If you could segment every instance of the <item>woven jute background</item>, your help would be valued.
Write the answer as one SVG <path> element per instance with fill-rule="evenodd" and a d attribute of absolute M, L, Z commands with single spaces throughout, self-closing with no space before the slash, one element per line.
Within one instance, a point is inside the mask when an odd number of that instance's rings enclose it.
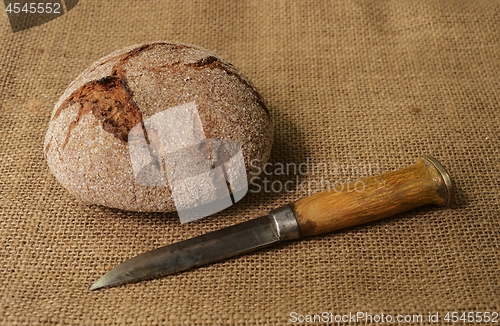
<path fill-rule="evenodd" d="M 422 315 L 426 325 L 429 312 L 439 312 L 440 324 L 446 312 L 500 311 L 500 135 L 500 1 L 163 1 L 81 1 L 72 11 L 41 26 L 13 33 L 5 12 L 0 15 L 0 316 L 1 324 L 83 324 L 268 325 L 295 324 L 293 316 L 327 313 L 338 315 L 361 312 L 373 315 Z M 158 40 L 177 41 L 195 44 L 214 51 L 237 66 L 256 85 L 268 103 L 276 130 L 269 172 L 282 163 L 318 165 L 325 168 L 265 177 L 275 184 L 274 192 L 255 186 L 242 201 L 219 214 L 181 226 L 176 214 L 136 213 L 83 204 L 69 195 L 49 172 L 43 154 L 43 141 L 53 107 L 70 82 L 94 61 L 124 46 Z M 92 292 L 88 288 L 97 278 L 117 264 L 139 253 L 266 214 L 270 210 L 306 195 L 324 180 L 348 180 L 407 167 L 423 154 L 432 154 L 447 167 L 456 185 L 457 199 L 451 208 L 423 207 L 393 218 L 327 235 L 304 239 L 165 278 Z M 280 191 L 278 182 L 292 180 L 294 186 Z"/>

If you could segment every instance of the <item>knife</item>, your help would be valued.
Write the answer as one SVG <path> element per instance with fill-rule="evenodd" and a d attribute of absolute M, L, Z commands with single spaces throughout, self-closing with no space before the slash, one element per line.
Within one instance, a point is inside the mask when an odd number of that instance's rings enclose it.
<path fill-rule="evenodd" d="M 450 206 L 454 197 L 454 189 L 450 176 L 442 165 L 431 156 L 421 156 L 415 164 L 404 169 L 366 178 L 349 184 L 341 191 L 330 190 L 315 194 L 271 211 L 268 215 L 163 247 L 141 254 L 122 263 L 105 274 L 91 286 L 91 290 L 165 276 L 246 253 L 284 241 L 323 234 L 384 218 L 425 205 Z"/>

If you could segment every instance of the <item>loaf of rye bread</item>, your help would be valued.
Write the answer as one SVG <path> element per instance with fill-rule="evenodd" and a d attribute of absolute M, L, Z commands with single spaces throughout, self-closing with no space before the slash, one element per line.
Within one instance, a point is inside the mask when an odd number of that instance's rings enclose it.
<path fill-rule="evenodd" d="M 144 121 L 160 112 L 191 103 L 197 110 L 206 139 L 230 140 L 240 145 L 245 165 L 247 178 L 251 177 L 251 161 L 253 167 L 263 167 L 269 158 L 273 136 L 269 112 L 262 98 L 249 81 L 235 67 L 212 52 L 196 46 L 179 43 L 158 42 L 131 46 L 112 53 L 91 66 L 72 82 L 56 104 L 51 117 L 44 144 L 44 151 L 50 170 L 65 189 L 84 202 L 133 211 L 168 212 L 176 210 L 170 187 L 144 184 L 137 181 L 133 171 L 128 145 L 130 132 L 136 126 L 144 126 Z"/>

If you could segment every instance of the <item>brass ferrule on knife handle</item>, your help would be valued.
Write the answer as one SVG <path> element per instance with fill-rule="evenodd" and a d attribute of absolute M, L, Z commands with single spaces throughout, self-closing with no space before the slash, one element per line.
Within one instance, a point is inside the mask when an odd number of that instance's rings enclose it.
<path fill-rule="evenodd" d="M 452 203 L 454 196 L 453 184 L 449 175 L 441 164 L 431 156 L 424 156 L 419 158 L 415 164 L 405 169 L 370 177 L 345 185 L 342 191 L 330 190 L 315 194 L 279 208 L 270 212 L 269 216 L 274 222 L 277 233 L 281 240 L 289 240 L 307 236 L 312 236 L 331 232 L 381 219 L 422 206 L 432 204 L 440 206 L 448 206 Z"/>

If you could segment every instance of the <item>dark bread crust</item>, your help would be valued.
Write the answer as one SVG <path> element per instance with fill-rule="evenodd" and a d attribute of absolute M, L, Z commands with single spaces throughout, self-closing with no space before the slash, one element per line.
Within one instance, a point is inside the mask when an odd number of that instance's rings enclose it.
<path fill-rule="evenodd" d="M 264 102 L 264 100 L 260 93 L 258 93 L 254 86 L 250 84 L 248 80 L 241 75 L 231 64 L 226 64 L 222 62 L 214 56 L 209 56 L 198 61 L 193 63 L 184 64 L 188 67 L 193 67 L 196 69 L 206 68 L 213 69 L 221 69 L 227 73 L 228 75 L 236 77 L 242 84 L 246 85 L 255 97 L 257 102 L 261 108 L 265 111 L 268 116 L 270 116 L 270 112 Z"/>
<path fill-rule="evenodd" d="M 111 75 L 97 80 L 90 81 L 74 92 L 59 106 L 51 120 L 57 119 L 62 111 L 75 103 L 79 103 L 81 107 L 76 117 L 69 127 L 68 133 L 62 146 L 63 150 L 70 137 L 72 129 L 77 125 L 83 114 L 92 113 L 97 120 L 102 121 L 102 126 L 104 130 L 112 134 L 118 139 L 126 143 L 128 139 L 128 134 L 133 127 L 143 121 L 141 112 L 133 100 L 133 94 L 129 87 L 124 66 L 129 59 L 158 45 L 171 45 L 171 43 L 159 42 L 138 47 L 120 56 L 119 61 L 114 67 Z M 270 116 L 269 111 L 262 98 L 253 85 L 236 70 L 231 64 L 223 62 L 212 54 L 195 62 L 183 64 L 187 67 L 192 67 L 196 69 L 221 69 L 229 75 L 235 77 L 250 90 L 261 108 Z M 184 44 L 174 44 L 176 49 L 194 48 Z M 159 72 L 167 67 L 153 67 L 148 70 Z M 182 63 L 177 60 L 174 65 Z M 99 65 L 109 62 L 105 61 Z"/>
<path fill-rule="evenodd" d="M 92 113 L 97 120 L 102 121 L 102 126 L 104 130 L 112 134 L 118 139 L 124 142 L 128 142 L 128 134 L 133 127 L 142 121 L 142 115 L 139 109 L 132 99 L 133 95 L 128 86 L 125 78 L 114 75 L 102 78 L 96 81 L 92 81 L 86 84 L 70 96 L 63 104 L 55 115 L 53 119 L 57 119 L 61 111 L 73 104 L 78 102 L 80 106 L 80 110 L 75 118 L 70 124 L 66 138 L 62 146 L 62 150 L 66 147 L 72 131 L 74 127 L 78 124 L 82 116 L 88 113 Z"/>
<path fill-rule="evenodd" d="M 44 149 L 50 169 L 63 186 L 75 196 L 85 202 L 134 211 L 174 211 L 175 207 L 169 187 L 157 187 L 140 185 L 134 179 L 127 144 L 130 130 L 140 122 L 145 132 L 144 121 L 163 110 L 190 102 L 196 102 L 206 139 L 232 139 L 241 145 L 248 176 L 250 171 L 250 163 L 254 158 L 262 168 L 269 157 L 273 135 L 269 112 L 261 96 L 246 78 L 232 65 L 209 51 L 192 45 L 162 42 L 134 46 L 111 54 L 87 69 L 70 85 L 55 107 L 46 137 Z M 159 142 L 152 131 L 146 141 Z"/>

